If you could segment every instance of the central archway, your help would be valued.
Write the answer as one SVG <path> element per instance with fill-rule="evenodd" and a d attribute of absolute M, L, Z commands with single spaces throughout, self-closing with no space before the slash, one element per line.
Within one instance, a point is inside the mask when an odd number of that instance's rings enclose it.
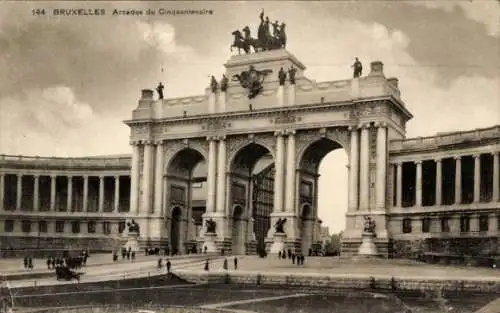
<path fill-rule="evenodd" d="M 229 216 L 231 216 L 229 229 L 231 229 L 233 242 L 232 246 L 234 254 L 252 254 L 265 249 L 265 239 L 270 226 L 270 217 L 273 208 L 274 174 L 274 161 L 272 153 L 268 148 L 261 144 L 252 142 L 246 145 L 237 151 L 232 158 L 230 164 L 231 188 L 229 204 L 230 212 Z"/>
<path fill-rule="evenodd" d="M 328 235 L 327 227 L 331 227 L 338 228 L 340 224 L 343 230 L 345 222 L 344 216 L 347 210 L 347 192 L 348 188 L 346 162 L 348 158 L 347 153 L 343 146 L 336 141 L 327 137 L 322 137 L 311 141 L 303 150 L 299 159 L 299 177 L 298 181 L 299 187 L 299 210 L 300 221 L 299 225 L 301 237 L 301 252 L 305 255 L 323 253 L 326 243 Z M 328 182 L 320 178 L 320 165 L 323 165 L 323 159 L 331 159 L 326 155 L 334 154 L 338 155 L 340 151 L 341 157 L 334 157 L 333 162 L 342 164 L 334 164 L 335 173 L 331 173 L 332 166 L 321 166 L 322 170 L 325 171 L 322 178 L 328 178 Z M 334 197 L 338 197 L 345 198 L 345 207 L 338 207 L 338 201 L 332 201 Z M 319 201 L 320 193 L 320 183 L 322 191 L 321 197 L 328 197 L 327 201 Z M 332 179 L 333 176 L 340 176 L 343 178 L 340 183 L 338 179 Z M 336 180 L 337 184 L 331 182 Z M 319 211 L 321 203 L 321 213 Z M 324 220 L 326 225 L 322 225 Z"/>
<path fill-rule="evenodd" d="M 205 211 L 206 188 L 204 183 L 206 180 L 206 160 L 203 150 L 197 149 L 190 147 L 186 147 L 173 154 L 170 160 L 167 160 L 166 173 L 166 199 L 164 211 L 166 232 L 170 238 L 170 249 L 173 254 L 176 250 L 180 254 L 189 251 L 193 251 L 197 250 L 197 229 L 201 227 L 202 223 L 202 215 Z"/>

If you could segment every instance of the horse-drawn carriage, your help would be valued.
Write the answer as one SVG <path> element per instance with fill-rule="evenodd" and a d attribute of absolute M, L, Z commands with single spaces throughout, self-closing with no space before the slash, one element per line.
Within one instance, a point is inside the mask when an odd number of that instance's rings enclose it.
<path fill-rule="evenodd" d="M 81 272 L 77 272 L 73 271 L 67 267 L 65 266 L 58 266 L 60 267 L 56 267 L 56 276 L 57 280 L 61 280 L 61 279 L 69 281 L 73 279 L 76 279 L 79 283 L 80 279 L 80 276 L 84 274 Z"/>

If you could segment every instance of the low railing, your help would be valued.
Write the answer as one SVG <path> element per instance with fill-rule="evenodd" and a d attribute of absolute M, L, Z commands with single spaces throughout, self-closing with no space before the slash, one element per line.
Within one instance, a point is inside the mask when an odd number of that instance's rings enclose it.
<path fill-rule="evenodd" d="M 0 154 L 0 163 L 25 163 L 45 165 L 46 164 L 55 166 L 59 165 L 66 166 L 110 166 L 129 167 L 131 162 L 131 156 L 107 157 L 59 157 L 47 157 L 33 156 L 11 155 Z"/>
<path fill-rule="evenodd" d="M 175 306 L 138 306 L 116 305 L 108 305 L 96 306 L 88 305 L 84 306 L 61 308 L 63 307 L 55 308 L 25 310 L 24 313 L 140 313 L 144 312 L 153 313 L 227 313 L 233 311 L 229 311 L 220 309 L 213 309 L 197 307 Z"/>
<path fill-rule="evenodd" d="M 446 133 L 439 133 L 433 136 L 411 138 L 400 140 L 392 140 L 390 144 L 391 150 L 400 150 L 413 147 L 420 146 L 431 146 L 447 144 L 451 144 L 460 143 L 467 140 L 477 140 L 487 138 L 495 138 L 500 137 L 500 124 L 492 127 L 482 129 L 478 129 L 467 131 L 454 132 Z"/>

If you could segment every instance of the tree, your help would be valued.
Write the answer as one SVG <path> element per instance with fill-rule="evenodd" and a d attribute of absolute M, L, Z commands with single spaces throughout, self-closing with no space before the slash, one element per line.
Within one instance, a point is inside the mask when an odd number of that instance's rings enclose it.
<path fill-rule="evenodd" d="M 326 243 L 325 248 L 325 255 L 328 256 L 333 256 L 340 255 L 340 251 L 341 243 L 342 232 L 338 233 L 340 234 L 333 234 L 330 236 L 330 240 Z"/>

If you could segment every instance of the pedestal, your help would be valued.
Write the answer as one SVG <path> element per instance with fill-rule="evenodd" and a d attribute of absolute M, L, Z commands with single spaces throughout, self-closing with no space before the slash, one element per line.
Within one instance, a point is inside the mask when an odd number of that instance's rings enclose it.
<path fill-rule="evenodd" d="M 277 254 L 285 249 L 285 244 L 286 234 L 284 233 L 275 233 L 273 239 L 274 239 L 273 242 L 270 247 L 269 253 L 273 254 Z"/>
<path fill-rule="evenodd" d="M 363 234 L 362 232 L 362 242 L 358 250 L 358 255 L 361 256 L 370 256 L 374 257 L 378 256 L 378 254 L 376 246 L 374 242 L 375 234 L 373 233 L 364 232 Z"/>
<path fill-rule="evenodd" d="M 140 248 L 138 240 L 139 234 L 137 233 L 129 233 L 127 237 L 127 240 L 124 246 L 128 251 L 129 247 L 131 250 L 131 251 L 136 252 L 140 251 Z"/>
<path fill-rule="evenodd" d="M 217 253 L 216 241 L 217 235 L 216 233 L 205 233 L 204 236 L 204 241 L 202 247 L 202 251 L 204 252 L 206 246 L 206 252 L 209 253 Z"/>

